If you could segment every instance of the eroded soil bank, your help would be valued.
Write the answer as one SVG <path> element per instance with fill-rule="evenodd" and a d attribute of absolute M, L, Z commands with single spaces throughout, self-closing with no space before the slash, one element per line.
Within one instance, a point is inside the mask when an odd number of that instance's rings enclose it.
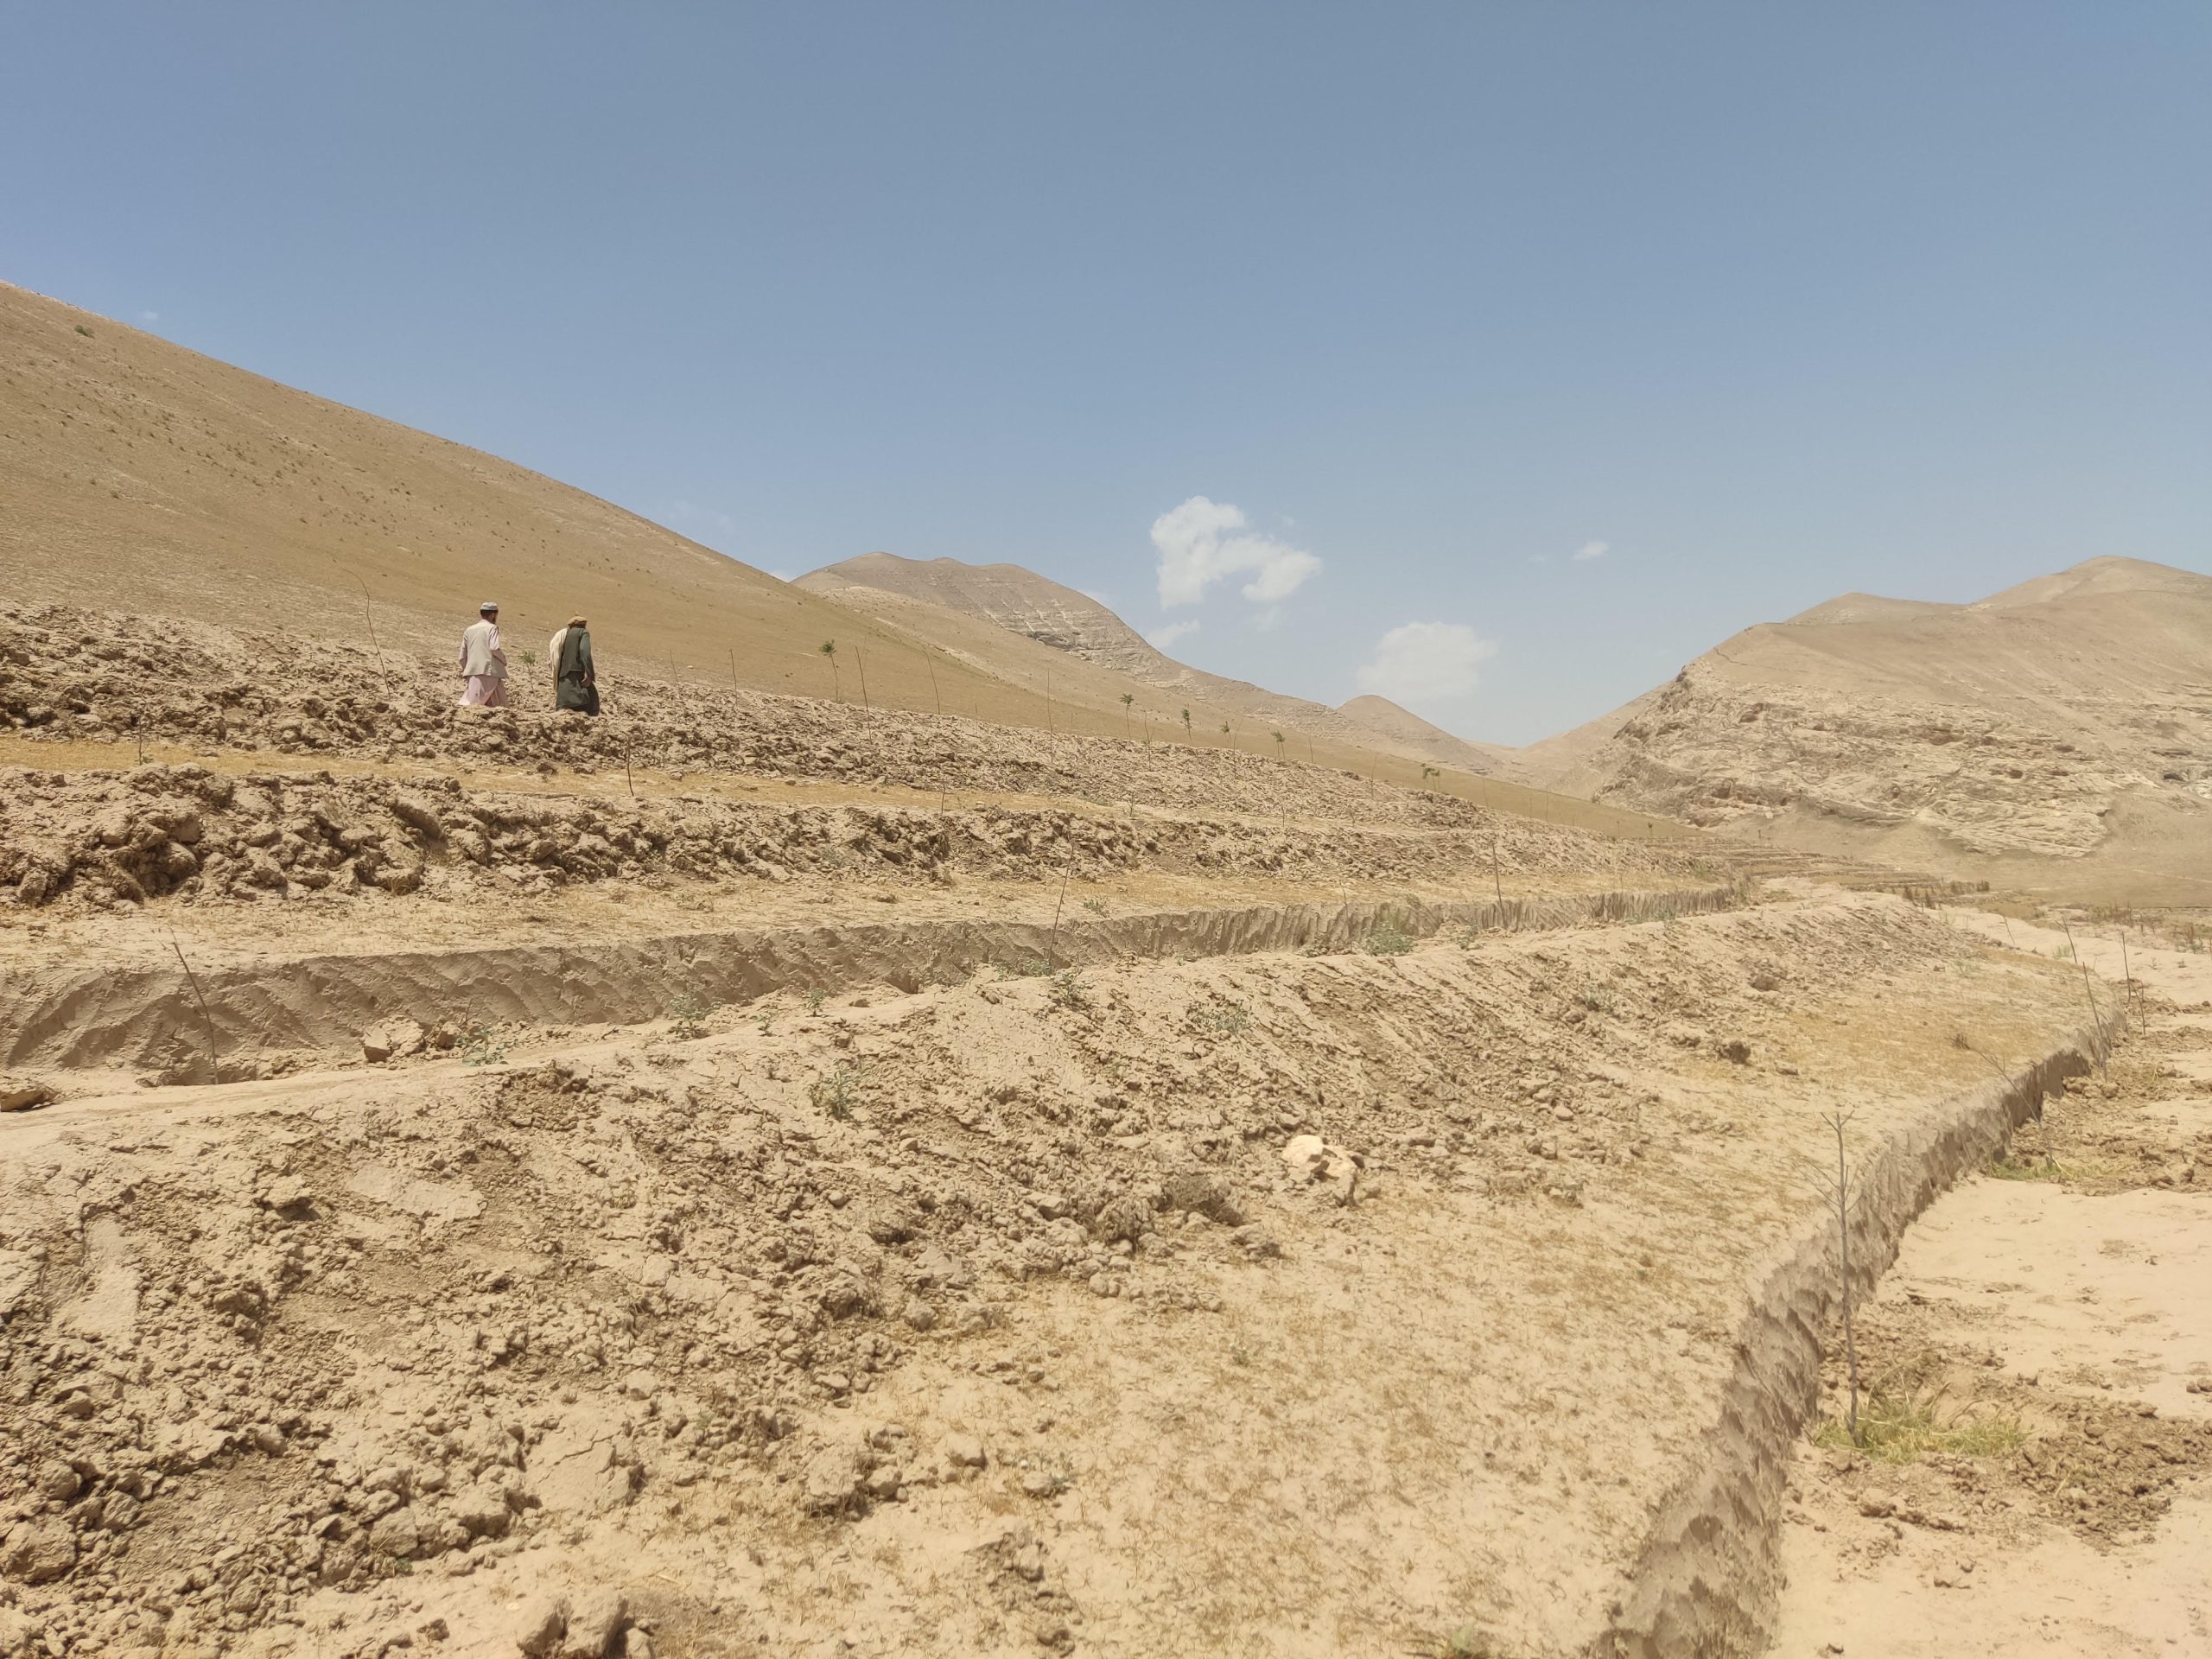
<path fill-rule="evenodd" d="M 2110 927 L 2063 932 L 1987 917 L 1974 923 L 1983 936 L 2045 954 L 2075 947 L 2102 976 L 2096 994 L 2133 1007 L 2136 1026 L 2102 1071 L 2079 1077 L 2017 1137 L 2005 1158 L 1938 1201 L 1913 1229 L 1860 1323 L 1863 1363 L 1875 1396 L 1876 1456 L 1858 1452 L 1834 1429 L 1796 1452 L 1781 1549 L 1789 1581 L 1771 1651 L 1788 1659 L 1873 1653 L 1906 1659 L 2101 1659 L 2212 1652 L 2212 963 L 2137 931 L 2127 956 L 2134 995 L 2121 990 L 2122 953 Z M 1824 1408 L 1831 1420 L 1842 1411 L 1840 1369 L 1831 1359 Z"/>
<path fill-rule="evenodd" d="M 1747 1301 L 1815 1231 L 1798 1167 L 1827 1103 L 1855 1104 L 1871 1146 L 1938 1135 L 1993 1079 L 1984 1056 L 2046 1052 L 2079 1022 L 2071 968 L 1991 949 L 1894 899 L 1827 897 L 1655 924 L 1420 943 L 1407 949 L 1142 961 L 808 1001 L 779 993 L 683 1039 L 650 1029 L 575 1033 L 512 1055 L 86 1097 L 0 1122 L 0 1315 L 4 1315 L 8 1615 L 56 1652 L 381 1653 L 392 1646 L 515 1654 L 558 1593 L 578 1651 L 1405 1654 L 1476 1630 L 1509 1653 L 1579 1653 L 1636 1625 L 1665 1540 L 1732 1414 Z"/>

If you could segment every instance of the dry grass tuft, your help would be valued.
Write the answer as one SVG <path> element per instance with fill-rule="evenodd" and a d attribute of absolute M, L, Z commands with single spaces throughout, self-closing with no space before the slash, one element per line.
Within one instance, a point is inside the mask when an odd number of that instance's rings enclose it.
<path fill-rule="evenodd" d="M 1926 1354 L 1889 1368 L 1873 1379 L 1860 1406 L 1856 1446 L 1847 1424 L 1840 1417 L 1824 1418 L 1812 1436 L 1815 1444 L 1828 1449 L 1854 1449 L 1880 1462 L 1905 1465 L 1936 1454 L 1982 1458 L 2001 1456 L 2022 1446 L 2027 1433 L 2018 1418 L 2003 1411 L 1953 1401 L 1938 1375 L 1940 1362 Z"/>

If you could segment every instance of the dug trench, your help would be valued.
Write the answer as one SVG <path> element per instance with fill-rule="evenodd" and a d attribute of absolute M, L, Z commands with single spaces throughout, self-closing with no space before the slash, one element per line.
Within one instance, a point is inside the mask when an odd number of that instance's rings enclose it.
<path fill-rule="evenodd" d="M 1861 1224 L 1870 1264 L 1901 1219 L 2070 1066 L 2080 987 L 2071 968 L 1994 949 L 1893 898 L 1825 895 L 1657 922 L 1407 941 L 1408 948 L 1142 959 L 810 1001 L 779 990 L 692 1033 L 632 1027 L 547 1039 L 528 1057 L 301 1073 L 230 1086 L 126 1091 L 0 1120 L 0 1312 L 9 1338 L 0 1439 L 2 1635 L 52 1654 L 727 1653 L 1571 1653 L 1744 1650 L 1771 1599 L 1770 1491 L 1821 1295 L 1818 1217 L 1798 1174 L 1828 1104 L 1854 1106 L 1879 1197 Z M 1997 1085 L 1985 1056 L 2048 1055 Z"/>
<path fill-rule="evenodd" d="M 2212 1566 L 2202 1548 L 2212 1491 L 2212 1251 L 2204 1174 L 2212 1160 L 2212 961 L 2133 918 L 2132 941 L 2075 914 L 2071 931 L 1971 913 L 1959 919 L 1995 943 L 2081 958 L 2101 974 L 2094 994 L 2132 1009 L 2126 1038 L 2094 1072 L 2068 1080 L 1998 1159 L 1942 1197 L 1907 1234 L 1901 1256 L 1857 1310 L 1857 1351 L 1865 1382 L 1859 1436 L 1849 1434 L 1843 1357 L 1831 1343 L 1817 1431 L 1800 1443 L 1789 1470 L 1782 1551 L 1788 1580 L 1772 1652 L 1795 1659 L 1874 1651 L 1904 1659 L 2113 1659 L 2212 1650 Z"/>
<path fill-rule="evenodd" d="M 1464 937 L 1607 925 L 1709 913 L 1748 903 L 1748 889 L 1732 886 L 1654 891 L 1619 890 L 1526 899 L 1267 905 L 1227 910 L 1140 912 L 1115 918 L 873 924 L 741 930 L 586 944 L 283 957 L 195 970 L 181 954 L 173 966 L 30 970 L 0 976 L 0 1065 L 22 1068 L 146 1067 L 153 1082 L 208 1081 L 211 1062 L 227 1081 L 280 1075 L 326 1052 L 358 1048 L 365 1032 L 401 1029 L 374 1058 L 454 1050 L 471 1033 L 501 1038 L 548 1025 L 632 1025 L 664 1020 L 672 1007 L 704 1013 L 737 1008 L 777 992 L 828 996 L 885 987 L 905 994 L 989 972 L 1009 977 L 1055 974 L 1109 962 L 1221 957 L 1297 950 L 1326 952 L 1393 948 L 1449 931 Z"/>

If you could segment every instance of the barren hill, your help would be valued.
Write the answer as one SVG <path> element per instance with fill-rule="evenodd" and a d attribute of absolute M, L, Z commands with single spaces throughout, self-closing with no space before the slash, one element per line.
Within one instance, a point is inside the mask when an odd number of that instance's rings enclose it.
<path fill-rule="evenodd" d="M 799 578 L 798 585 L 938 639 L 954 626 L 938 613 L 978 620 L 1166 693 L 1177 702 L 1201 702 L 1241 722 L 1487 775 L 1518 778 L 1512 750 L 1463 741 L 1379 698 L 1360 698 L 1338 709 L 1192 668 L 1160 652 L 1108 607 L 1080 592 L 1015 564 L 975 565 L 948 558 L 918 562 L 878 551 L 828 566 Z"/>
<path fill-rule="evenodd" d="M 2212 578 L 2142 562 L 2105 556 L 1967 605 L 1936 605 L 1846 594 L 1784 622 L 1747 629 L 1688 665 L 1675 681 L 1589 729 L 1612 731 L 1579 756 L 1562 738 L 1530 751 L 1544 780 L 1624 804 L 1826 849 L 1844 845 L 1923 862 L 1940 856 L 2088 861 L 2117 880 L 2202 878 L 2212 867 Z"/>
<path fill-rule="evenodd" d="M 675 668 L 759 690 L 830 694 L 834 678 L 817 648 L 827 638 L 866 652 L 873 695 L 913 708 L 930 707 L 932 665 L 979 705 L 1001 694 L 957 664 L 925 663 L 912 642 L 630 512 L 519 466 L 278 384 L 52 299 L 0 283 L 0 572 L 12 595 L 327 637 L 362 638 L 365 595 L 384 646 L 446 652 L 481 600 L 499 600 L 513 643 L 530 647 L 578 611 L 588 614 L 611 659 L 661 677 Z"/>
<path fill-rule="evenodd" d="M 1373 695 L 1362 695 L 1338 706 L 1335 712 L 1357 726 L 1407 750 L 1450 766 L 1474 764 L 1465 758 L 1470 753 L 1479 756 L 1482 767 L 1512 776 L 1520 770 L 1516 752 L 1504 747 L 1471 743 L 1440 728 L 1386 698 Z"/>
<path fill-rule="evenodd" d="M 826 697 L 1040 729 L 1049 735 L 1151 735 L 1419 780 L 1403 752 L 1346 721 L 1289 719 L 1305 703 L 1188 671 L 1170 697 L 1156 683 L 1001 628 L 932 605 L 922 626 L 873 588 L 832 597 L 785 583 L 603 500 L 507 461 L 276 383 L 65 303 L 0 283 L 0 591 L 9 598 L 305 640 L 371 642 L 415 664 L 442 661 L 483 598 L 500 601 L 512 650 L 532 651 L 573 613 L 590 617 L 610 702 L 647 682 L 674 686 L 696 702 L 709 685 Z M 1508 785 L 1447 775 L 1436 786 L 1558 821 L 1644 832 L 1641 818 Z M 1118 620 L 1077 594 L 1046 583 L 1079 608 L 1085 626 Z M 1302 755 L 1269 741 L 1274 727 L 1297 736 Z"/>

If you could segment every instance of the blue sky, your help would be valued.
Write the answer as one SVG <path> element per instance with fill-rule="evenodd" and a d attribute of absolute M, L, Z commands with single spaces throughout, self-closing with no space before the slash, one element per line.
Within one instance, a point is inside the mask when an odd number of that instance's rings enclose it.
<path fill-rule="evenodd" d="M 517 459 L 786 575 L 868 550 L 1021 563 L 1103 596 L 1197 664 L 1332 702 L 1376 687 L 1476 738 L 1526 741 L 1605 713 L 1734 630 L 1853 588 L 1961 601 L 2103 552 L 2212 569 L 2212 8 L 2193 3 L 1287 4 L 121 6 L 0 4 L 0 274 L 323 395 Z"/>

